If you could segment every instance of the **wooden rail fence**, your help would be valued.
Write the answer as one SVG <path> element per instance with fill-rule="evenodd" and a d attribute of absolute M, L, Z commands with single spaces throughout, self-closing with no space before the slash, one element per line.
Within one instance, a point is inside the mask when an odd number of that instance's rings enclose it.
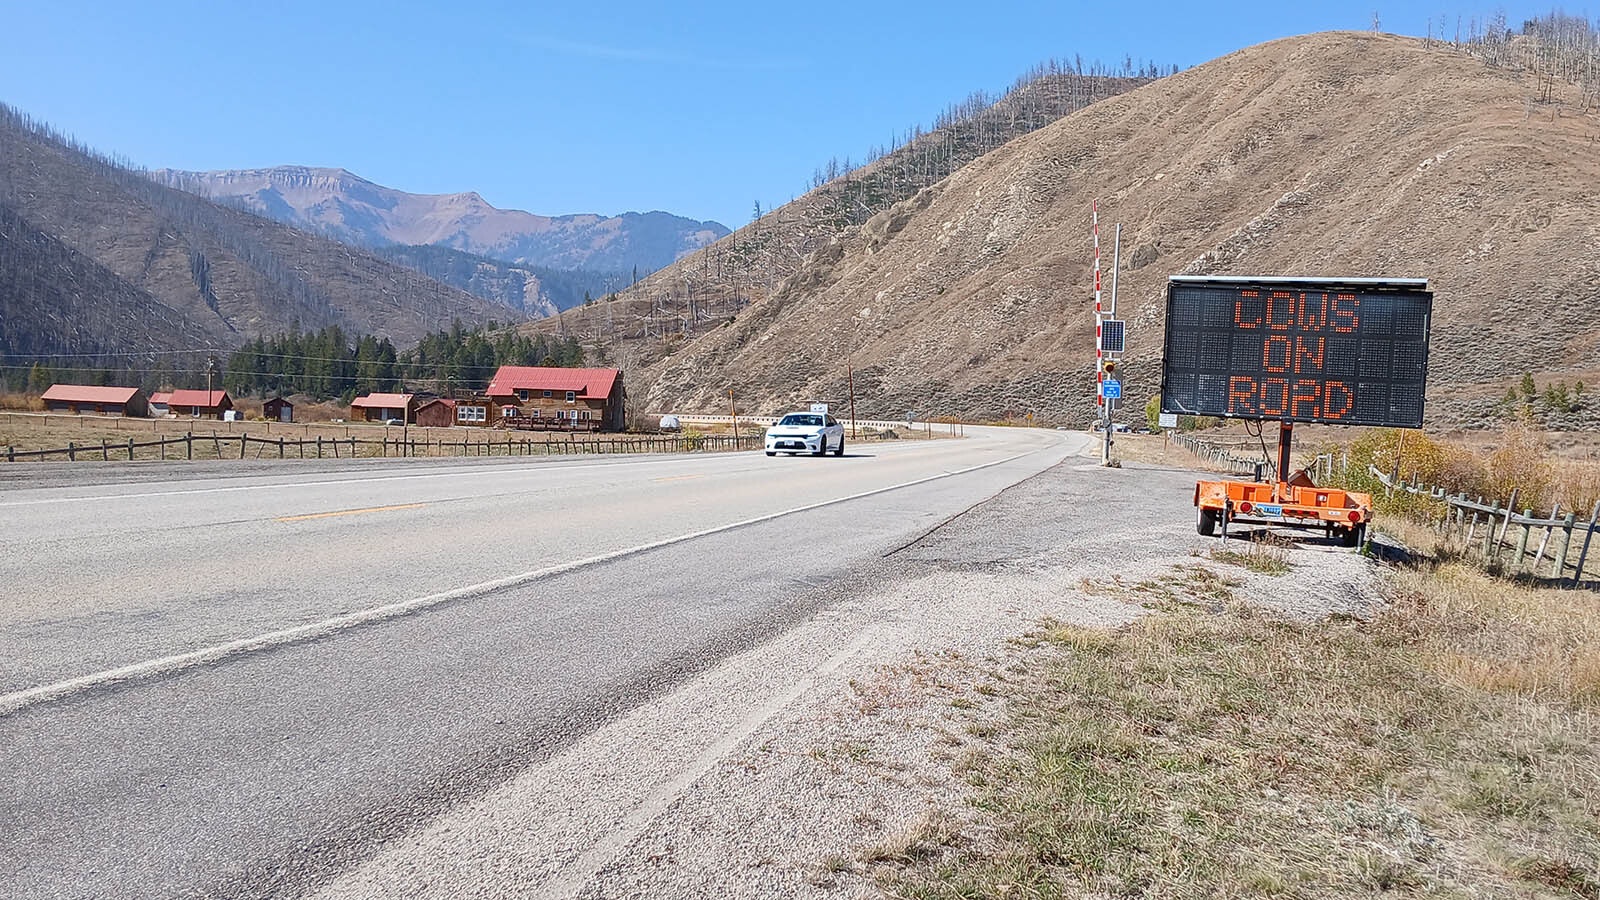
<path fill-rule="evenodd" d="M 1252 455 L 1240 455 L 1237 451 L 1249 445 L 1239 444 L 1225 444 L 1199 439 L 1181 434 L 1171 434 L 1172 440 L 1209 464 L 1230 473 L 1249 476 L 1259 482 L 1275 476 L 1276 465 L 1264 460 L 1259 453 Z"/>
<path fill-rule="evenodd" d="M 1434 525 L 1441 535 L 1459 541 L 1464 554 L 1491 569 L 1575 586 L 1590 583 L 1586 567 L 1595 533 L 1600 529 L 1600 501 L 1595 504 L 1587 521 L 1579 519 L 1573 511 L 1562 511 L 1558 503 L 1546 517 L 1527 507 L 1518 512 L 1516 490 L 1502 507 L 1498 501 L 1485 503 L 1484 498 L 1450 493 L 1442 488 L 1401 480 L 1372 466 L 1368 472 L 1388 489 L 1430 498 L 1442 505 L 1443 514 Z"/>
<path fill-rule="evenodd" d="M 546 437 L 542 439 L 510 436 L 503 439 L 475 440 L 469 437 L 459 441 L 397 437 L 367 438 L 311 438 L 259 437 L 247 434 L 188 434 L 139 442 L 131 438 L 125 442 L 102 439 L 99 444 L 71 442 L 64 448 L 22 451 L 8 445 L 5 450 L 6 462 L 60 458 L 76 460 L 194 459 L 198 444 L 203 458 L 276 458 L 538 456 L 586 454 L 718 452 L 762 449 L 762 435 L 720 436 L 625 436 L 586 439 Z"/>

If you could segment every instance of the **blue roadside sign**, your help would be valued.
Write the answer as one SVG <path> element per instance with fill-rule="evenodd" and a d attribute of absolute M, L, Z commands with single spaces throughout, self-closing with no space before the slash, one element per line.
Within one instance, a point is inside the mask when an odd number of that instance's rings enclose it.
<path fill-rule="evenodd" d="M 1102 385 L 1102 390 L 1103 396 L 1107 399 L 1121 399 L 1122 393 L 1120 381 L 1114 380 L 1105 380 Z"/>

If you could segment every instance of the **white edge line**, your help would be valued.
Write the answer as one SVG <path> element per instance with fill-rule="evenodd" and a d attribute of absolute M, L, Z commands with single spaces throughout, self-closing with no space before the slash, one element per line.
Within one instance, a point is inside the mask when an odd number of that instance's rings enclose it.
<path fill-rule="evenodd" d="M 670 777 L 658 782 L 629 808 L 614 826 L 576 860 L 562 869 L 547 883 L 533 893 L 538 897 L 562 898 L 575 896 L 681 796 L 741 743 L 852 658 L 864 652 L 868 645 L 880 639 L 881 626 L 868 626 L 851 644 L 827 658 L 822 664 L 805 673 L 775 696 L 760 704 L 732 728 L 720 736 Z"/>
<path fill-rule="evenodd" d="M 350 628 L 394 618 L 449 602 L 478 596 L 672 545 L 804 512 L 1005 464 L 1041 451 L 1034 450 L 986 463 L 764 515 L 511 576 L 333 617 L 325 620 L 245 638 L 187 652 L 131 664 L 0 696 L 0 716 L 6 716 L 43 701 L 58 699 L 96 686 L 165 674 L 222 660 L 226 657 L 253 652 L 295 642 L 326 636 Z"/>
<path fill-rule="evenodd" d="M 276 482 L 218 487 L 116 494 L 106 494 L 5 501 L 0 501 L 0 508 L 53 504 L 69 502 L 116 500 L 137 500 L 151 498 L 278 489 L 286 489 L 438 478 L 469 477 L 476 475 L 505 476 L 504 466 L 491 464 L 466 468 L 456 467 L 446 471 L 388 474 L 365 478 L 348 478 L 301 482 Z M 618 462 L 565 464 L 561 458 L 541 458 L 539 463 L 528 463 L 523 470 L 559 468 L 565 471 L 595 468 L 609 468 L 626 465 L 651 465 L 679 461 L 671 457 L 622 460 Z M 246 478 L 266 478 L 281 477 L 275 474 L 236 476 Z M 49 488 L 20 487 L 15 490 L 53 490 Z M 755 451 L 738 451 L 748 454 Z M 132 482 L 135 486 L 144 483 Z"/>

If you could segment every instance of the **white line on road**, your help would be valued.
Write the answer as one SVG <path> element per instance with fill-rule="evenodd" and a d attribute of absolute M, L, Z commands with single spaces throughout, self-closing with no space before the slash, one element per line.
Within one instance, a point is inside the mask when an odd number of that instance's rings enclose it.
<path fill-rule="evenodd" d="M 718 763 L 767 722 L 852 658 L 864 652 L 869 645 L 881 639 L 879 626 L 867 628 L 848 646 L 830 656 L 821 664 L 795 681 L 782 694 L 759 705 L 676 774 L 658 785 L 623 815 L 621 821 L 549 883 L 539 889 L 536 896 L 554 898 L 573 897 L 626 847 L 643 834 L 647 827 Z"/>
<path fill-rule="evenodd" d="M 155 497 L 181 496 L 277 489 L 277 490 L 432 478 L 465 477 L 476 475 L 491 475 L 504 478 L 504 466 L 485 466 L 470 469 L 423 473 L 410 473 L 359 478 L 348 478 L 306 482 L 278 482 L 220 487 L 107 495 L 95 495 L 0 502 L 0 508 L 69 502 L 111 500 L 134 500 Z M 564 464 L 553 460 L 527 467 L 531 469 L 559 468 L 564 471 L 639 465 L 657 465 L 681 461 L 675 458 L 658 458 L 604 463 Z"/>
<path fill-rule="evenodd" d="M 321 621 L 249 637 L 183 653 L 135 663 L 21 691 L 0 695 L 0 717 L 41 702 L 57 699 L 98 686 L 174 672 L 222 660 L 227 657 L 269 649 L 403 616 L 451 601 L 467 599 L 657 549 L 788 516 L 1005 464 L 1041 451 L 1035 450 L 960 469 L 768 514 L 515 575 L 329 618 Z"/>

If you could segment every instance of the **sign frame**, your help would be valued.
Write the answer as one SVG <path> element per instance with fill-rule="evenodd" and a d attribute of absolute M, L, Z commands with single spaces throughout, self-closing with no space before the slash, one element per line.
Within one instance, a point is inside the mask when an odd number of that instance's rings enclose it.
<path fill-rule="evenodd" d="M 1161 377 L 1161 413 L 1268 421 L 1411 428 L 1422 426 L 1434 296 L 1425 278 L 1357 278 L 1181 275 L 1169 277 Z"/>

